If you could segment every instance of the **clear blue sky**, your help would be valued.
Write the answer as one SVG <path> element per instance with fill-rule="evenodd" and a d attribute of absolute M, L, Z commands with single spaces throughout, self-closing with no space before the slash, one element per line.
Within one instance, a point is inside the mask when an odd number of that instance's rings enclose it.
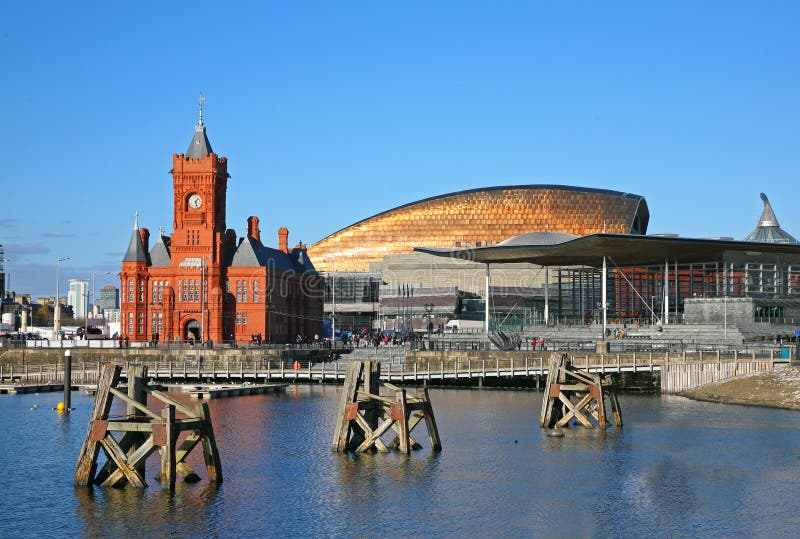
<path fill-rule="evenodd" d="M 253 2 L 30 2 L 6 3 L 0 23 L 0 145 L 4 159 L 0 197 L 0 233 L 14 290 L 39 295 L 54 295 L 56 257 L 71 257 L 62 267 L 62 278 L 90 278 L 91 272 L 118 271 L 138 209 L 142 227 L 172 229 L 171 154 L 186 151 L 196 122 L 199 91 L 207 96 L 204 118 L 214 151 L 229 158 L 228 225 L 242 234 L 247 216 L 258 214 L 265 243 L 276 245 L 276 229 L 287 225 L 291 243 L 301 240 L 309 245 L 341 227 L 397 205 L 446 192 L 492 185 L 550 183 L 612 189 L 645 195 L 651 211 L 650 233 L 743 237 L 754 227 L 762 209 L 759 192 L 768 193 L 783 228 L 800 237 L 800 212 L 794 211 L 800 167 L 800 5 L 796 2 Z M 118 280 L 98 275 L 96 288 Z"/>

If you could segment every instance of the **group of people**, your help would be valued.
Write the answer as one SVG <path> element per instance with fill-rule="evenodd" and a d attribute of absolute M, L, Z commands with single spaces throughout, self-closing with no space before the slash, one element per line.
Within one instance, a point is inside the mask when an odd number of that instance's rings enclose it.
<path fill-rule="evenodd" d="M 531 346 L 533 350 L 545 350 L 545 339 L 542 337 L 536 338 L 538 337 L 533 337 L 531 342 Z"/>
<path fill-rule="evenodd" d="M 616 328 L 613 333 L 615 340 L 622 340 L 627 336 L 626 329 Z M 605 337 L 608 338 L 610 337 L 612 332 L 610 328 L 606 328 Z"/>

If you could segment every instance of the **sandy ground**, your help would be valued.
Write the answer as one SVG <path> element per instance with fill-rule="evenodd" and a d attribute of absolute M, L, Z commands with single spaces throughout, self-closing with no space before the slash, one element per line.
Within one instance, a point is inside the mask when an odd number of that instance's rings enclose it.
<path fill-rule="evenodd" d="M 800 410 L 800 368 L 782 365 L 768 372 L 740 376 L 726 381 L 710 384 L 681 393 L 681 395 L 698 400 L 735 404 L 742 404 L 783 408 Z"/>

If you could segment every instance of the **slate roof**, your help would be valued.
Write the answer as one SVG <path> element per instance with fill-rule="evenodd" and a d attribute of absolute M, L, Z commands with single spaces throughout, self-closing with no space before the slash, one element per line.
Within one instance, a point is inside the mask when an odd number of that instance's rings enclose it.
<path fill-rule="evenodd" d="M 137 222 L 137 224 L 132 233 L 128 248 L 122 262 L 149 262 L 148 257 L 141 240 Z"/>
<path fill-rule="evenodd" d="M 230 263 L 230 267 L 244 267 L 267 266 L 281 271 L 292 270 L 302 273 L 315 270 L 304 249 L 294 249 L 287 254 L 277 249 L 265 246 L 260 242 L 249 236 L 242 240 L 235 252 Z"/>
<path fill-rule="evenodd" d="M 206 134 L 205 127 L 201 120 L 195 128 L 195 132 L 188 149 L 186 153 L 186 157 L 191 158 L 202 158 L 211 153 L 213 153 L 211 146 Z"/>
<path fill-rule="evenodd" d="M 171 255 L 168 247 L 170 240 L 169 238 L 159 234 L 158 238 L 151 250 L 150 253 L 151 266 L 160 267 L 167 267 L 171 266 Z"/>

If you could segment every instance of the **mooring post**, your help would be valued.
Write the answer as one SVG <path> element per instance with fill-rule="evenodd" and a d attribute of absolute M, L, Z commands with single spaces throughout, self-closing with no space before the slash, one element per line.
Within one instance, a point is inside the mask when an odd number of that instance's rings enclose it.
<path fill-rule="evenodd" d="M 64 413 L 69 413 L 71 406 L 71 375 L 72 365 L 71 350 L 67 349 L 64 353 L 65 358 L 64 363 Z"/>
<path fill-rule="evenodd" d="M 175 406 L 171 405 L 165 405 L 162 409 L 162 422 L 164 426 L 164 439 L 165 445 L 161 447 L 161 470 L 160 477 L 162 482 L 166 482 L 170 491 L 174 491 L 176 479 L 176 457 L 175 444 L 177 432 L 175 430 Z"/>
<path fill-rule="evenodd" d="M 137 402 L 146 406 L 147 402 L 147 396 L 144 387 L 145 386 L 144 379 L 147 371 L 146 367 L 141 364 L 135 363 L 129 363 L 127 371 L 127 393 L 130 398 Z M 123 438 L 128 437 L 125 445 L 130 444 L 129 448 L 123 447 L 123 450 L 127 450 L 128 457 L 132 457 L 141 444 L 144 443 L 146 437 L 144 433 L 134 432 L 129 432 Z M 128 402 L 125 409 L 129 420 L 139 420 L 145 416 L 144 412 L 138 409 Z M 142 461 L 135 467 L 141 476 L 145 478 L 145 462 L 143 458 Z"/>

